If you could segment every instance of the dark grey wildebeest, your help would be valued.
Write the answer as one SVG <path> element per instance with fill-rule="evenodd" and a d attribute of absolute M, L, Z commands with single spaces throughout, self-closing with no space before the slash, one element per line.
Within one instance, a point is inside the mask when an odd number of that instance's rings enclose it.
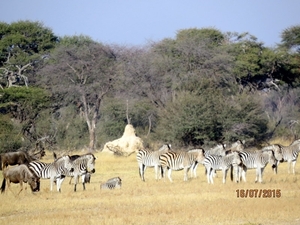
<path fill-rule="evenodd" d="M 24 151 L 19 151 L 15 152 L 8 152 L 0 154 L 1 166 L 2 167 L 0 169 L 4 169 L 10 165 L 16 165 L 25 164 L 29 164 L 32 160 L 28 153 Z"/>
<path fill-rule="evenodd" d="M 40 190 L 40 178 L 36 176 L 36 174 L 29 169 L 27 165 L 23 164 L 17 166 L 6 169 L 3 172 L 3 178 L 2 185 L 0 189 L 2 194 L 5 191 L 6 187 L 6 182 L 8 187 L 10 190 L 10 183 L 20 183 L 21 188 L 18 194 L 23 190 L 23 182 L 28 183 L 31 188 L 32 192 L 36 192 Z"/>

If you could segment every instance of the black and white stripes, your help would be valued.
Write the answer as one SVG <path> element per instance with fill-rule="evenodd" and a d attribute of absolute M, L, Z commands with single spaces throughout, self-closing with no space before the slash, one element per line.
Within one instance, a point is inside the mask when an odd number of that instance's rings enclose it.
<path fill-rule="evenodd" d="M 33 161 L 29 163 L 29 168 L 33 170 L 37 176 L 43 179 L 50 179 L 50 189 L 52 192 L 54 180 L 55 182 L 56 180 L 57 190 L 57 191 L 61 191 L 61 185 L 60 178 L 65 175 L 66 172 L 71 172 L 75 169 L 72 167 L 72 163 L 69 155 L 58 158 L 54 162 L 50 163 L 46 163 L 38 161 Z"/>
<path fill-rule="evenodd" d="M 139 169 L 139 173 L 142 180 L 143 181 L 145 181 L 144 175 L 147 167 L 154 167 L 155 171 L 155 177 L 156 181 L 159 177 L 159 173 L 158 175 L 159 170 L 161 170 L 161 164 L 160 166 L 159 156 L 170 151 L 171 149 L 171 145 L 169 144 L 164 144 L 159 150 L 155 151 L 146 150 L 142 149 L 138 151 L 136 158 L 138 163 Z"/>

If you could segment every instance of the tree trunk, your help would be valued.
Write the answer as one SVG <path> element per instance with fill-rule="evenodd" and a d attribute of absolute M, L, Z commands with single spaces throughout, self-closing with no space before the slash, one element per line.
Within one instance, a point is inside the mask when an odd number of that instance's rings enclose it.
<path fill-rule="evenodd" d="M 90 152 L 94 151 L 96 146 L 96 126 L 98 121 L 101 103 L 102 99 L 107 92 L 108 92 L 109 88 L 107 90 L 100 93 L 97 97 L 97 99 L 92 110 L 89 109 L 87 105 L 86 95 L 85 95 L 84 91 L 81 91 L 82 95 L 81 98 L 84 108 L 83 110 L 85 119 L 88 126 L 89 134 L 89 145 L 88 147 Z M 88 116 L 91 115 L 91 118 Z"/>
<path fill-rule="evenodd" d="M 96 129 L 94 128 L 90 129 L 89 130 L 89 141 L 90 139 L 89 144 L 89 152 L 90 152 L 94 151 L 96 143 Z"/>

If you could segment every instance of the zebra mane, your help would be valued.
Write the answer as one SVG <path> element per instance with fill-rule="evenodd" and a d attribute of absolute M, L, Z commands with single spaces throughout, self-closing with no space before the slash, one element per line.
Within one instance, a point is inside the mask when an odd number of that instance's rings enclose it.
<path fill-rule="evenodd" d="M 65 160 L 66 157 L 68 157 L 70 161 L 70 156 L 69 155 L 65 155 L 63 156 L 62 156 L 58 158 L 55 159 L 54 162 L 59 162 Z"/>

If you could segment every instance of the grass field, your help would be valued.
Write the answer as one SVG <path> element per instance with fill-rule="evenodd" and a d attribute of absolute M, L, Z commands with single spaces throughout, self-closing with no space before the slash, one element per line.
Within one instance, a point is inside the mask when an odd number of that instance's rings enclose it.
<path fill-rule="evenodd" d="M 219 172 L 214 184 L 207 184 L 203 166 L 198 167 L 198 178 L 191 179 L 187 182 L 183 182 L 183 171 L 172 171 L 173 184 L 165 180 L 155 181 L 154 176 L 154 168 L 148 168 L 146 172 L 146 182 L 142 182 L 139 177 L 136 159 L 134 154 L 126 158 L 118 157 L 102 153 L 96 153 L 96 173 L 92 175 L 90 184 L 86 184 L 86 190 L 82 191 L 82 184 L 78 185 L 77 192 L 73 192 L 73 185 L 69 185 L 69 177 L 63 182 L 61 193 L 49 190 L 50 180 L 42 180 L 40 192 L 33 194 L 29 188 L 16 197 L 13 193 L 18 193 L 19 185 L 11 184 L 12 191 L 8 190 L 0 196 L 0 224 L 28 224 L 32 225 L 65 224 L 117 224 L 154 224 L 265 224 L 300 224 L 300 167 L 296 175 L 288 174 L 286 163 L 280 165 L 278 174 L 274 175 L 268 164 L 264 176 L 264 184 L 254 183 L 255 171 L 249 170 L 247 176 L 247 183 L 234 184 L 229 179 L 226 184 L 222 184 L 221 172 Z M 281 197 L 269 197 L 265 198 L 261 197 L 237 197 L 237 190 L 247 190 L 253 194 L 253 189 L 264 190 L 280 190 Z M 122 188 L 114 190 L 100 190 L 100 183 L 116 175 L 122 178 Z M 48 162 L 52 161 L 52 154 L 48 153 L 42 161 Z M 2 173 L 0 173 L 0 180 L 2 183 Z"/>

